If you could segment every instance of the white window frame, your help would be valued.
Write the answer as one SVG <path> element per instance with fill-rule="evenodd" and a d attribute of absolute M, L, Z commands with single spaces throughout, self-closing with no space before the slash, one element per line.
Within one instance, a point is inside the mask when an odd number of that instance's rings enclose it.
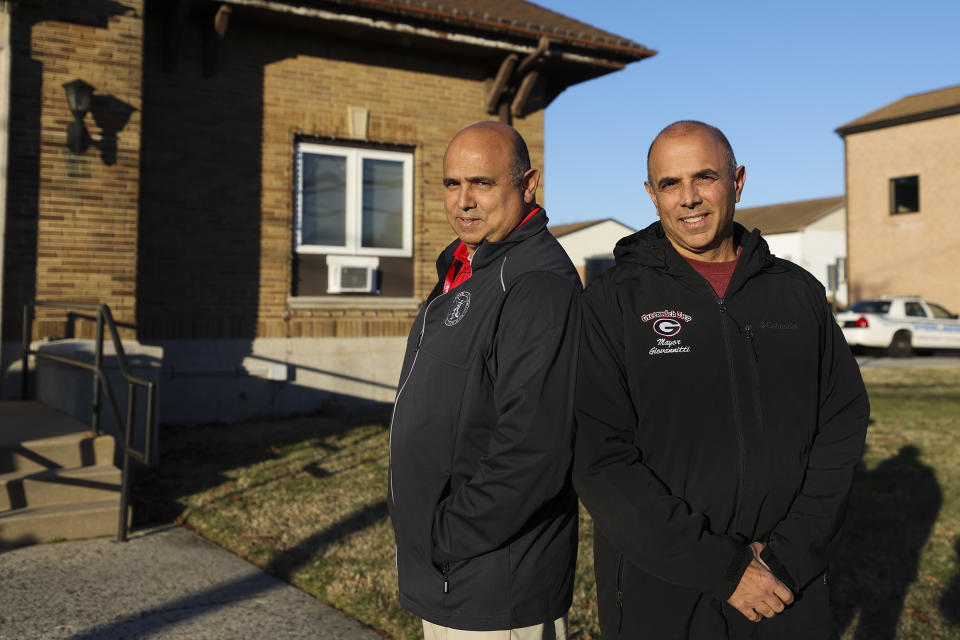
<path fill-rule="evenodd" d="M 413 253 L 413 153 L 304 142 L 297 142 L 296 147 L 296 175 L 295 196 L 296 200 L 295 233 L 296 251 L 300 253 L 338 255 L 361 255 L 391 257 L 411 257 Z M 321 245 L 303 244 L 302 237 L 303 215 L 302 165 L 304 153 L 338 156 L 346 158 L 346 198 L 345 244 L 341 245 Z M 362 199 L 363 184 L 362 175 L 364 159 L 380 159 L 403 163 L 403 196 L 402 247 L 396 248 L 361 247 Z"/>

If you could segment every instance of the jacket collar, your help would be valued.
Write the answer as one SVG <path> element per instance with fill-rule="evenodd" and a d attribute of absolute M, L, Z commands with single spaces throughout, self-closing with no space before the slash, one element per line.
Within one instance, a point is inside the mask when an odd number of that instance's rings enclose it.
<path fill-rule="evenodd" d="M 620 240 L 613 251 L 618 264 L 625 263 L 634 263 L 660 270 L 675 277 L 686 279 L 698 275 L 673 247 L 664 233 L 661 223 L 657 221 L 646 228 Z M 742 283 L 760 271 L 772 265 L 775 260 L 758 229 L 748 232 L 743 226 L 734 222 L 734 244 L 742 249 L 738 263 L 728 288 L 727 296 L 734 292 Z"/>
<path fill-rule="evenodd" d="M 536 213 L 520 226 L 516 228 L 503 240 L 496 242 L 482 241 L 475 252 L 471 261 L 471 265 L 474 270 L 482 268 L 493 262 L 517 245 L 540 232 L 546 230 L 548 219 L 544 208 L 540 207 Z M 438 258 L 436 265 L 439 278 L 443 278 L 453 260 L 453 254 L 461 240 L 456 239 L 447 246 Z"/>

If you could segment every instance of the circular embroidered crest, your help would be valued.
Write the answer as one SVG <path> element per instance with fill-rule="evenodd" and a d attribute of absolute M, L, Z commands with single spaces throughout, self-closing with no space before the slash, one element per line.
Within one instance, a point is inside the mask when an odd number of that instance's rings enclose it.
<path fill-rule="evenodd" d="M 453 326 L 459 323 L 466 314 L 469 308 L 471 296 L 469 291 L 460 291 L 454 298 L 449 311 L 446 316 L 445 323 L 448 326 Z"/>
<path fill-rule="evenodd" d="M 662 336 L 669 337 L 676 335 L 682 329 L 682 325 L 675 320 L 668 318 L 660 318 L 652 324 L 653 328 L 656 333 Z"/>

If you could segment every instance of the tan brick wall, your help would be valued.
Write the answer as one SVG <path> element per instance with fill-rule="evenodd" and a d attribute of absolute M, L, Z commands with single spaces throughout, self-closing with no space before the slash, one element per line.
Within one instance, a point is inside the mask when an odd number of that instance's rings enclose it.
<path fill-rule="evenodd" d="M 482 109 L 483 69 L 430 61 L 425 54 L 406 54 L 412 59 L 406 68 L 390 67 L 364 56 L 356 60 L 338 60 L 317 56 L 297 56 L 268 65 L 264 73 L 265 93 L 263 160 L 265 186 L 263 204 L 264 227 L 259 317 L 264 337 L 279 337 L 287 330 L 282 317 L 290 290 L 290 256 L 292 237 L 294 143 L 298 136 L 348 139 L 348 106 L 369 109 L 369 140 L 414 148 L 414 277 L 415 295 L 424 299 L 436 282 L 435 260 L 440 251 L 455 237 L 444 214 L 442 187 L 442 157 L 447 144 L 459 129 L 476 121 L 489 118 Z M 372 309 L 364 312 L 292 311 L 289 330 L 292 335 L 404 335 L 415 312 L 377 311 Z M 533 162 L 543 163 L 543 111 L 514 123 L 529 142 Z M 330 314 L 344 316 L 337 319 L 323 317 Z M 459 77 L 465 67 L 470 77 Z"/>
<path fill-rule="evenodd" d="M 938 302 L 956 312 L 960 312 L 960 220 L 955 206 L 960 199 L 960 115 L 943 117 L 846 136 L 846 152 L 849 272 L 851 299 L 856 300 L 887 294 L 917 294 Z M 889 214 L 889 179 L 919 174 L 920 212 L 893 215 Z"/>
<path fill-rule="evenodd" d="M 181 32 L 174 71 L 165 70 L 161 4 L 129 1 L 106 13 L 81 0 L 66 0 L 18 8 L 13 20 L 13 65 L 8 222 L 4 286 L 4 336 L 17 339 L 22 304 L 33 299 L 108 303 L 120 322 L 135 324 L 140 338 L 405 335 L 415 313 L 395 310 L 287 309 L 292 284 L 294 145 L 297 138 L 346 139 L 348 106 L 370 109 L 369 140 L 414 150 L 414 290 L 423 299 L 435 283 L 435 256 L 453 237 L 442 210 L 441 159 L 448 140 L 463 126 L 488 117 L 480 107 L 484 81 L 491 71 L 478 64 L 405 48 L 394 50 L 232 20 L 213 77 L 202 77 L 198 14 L 190 15 Z M 62 85 L 78 77 L 95 86 L 94 108 L 84 121 L 94 141 L 111 140 L 104 130 L 117 129 L 113 152 L 107 143 L 73 156 L 64 144 L 71 119 Z M 43 336 L 90 335 L 91 324 L 81 320 L 67 326 L 60 311 L 41 311 L 36 328 Z M 527 140 L 535 167 L 543 163 L 543 111 L 514 123 Z"/>
<path fill-rule="evenodd" d="M 261 170 L 262 68 L 271 55 L 232 21 L 213 77 L 202 77 L 200 25 L 196 17 L 188 17 L 181 28 L 172 69 L 165 69 L 165 49 L 168 45 L 158 2 L 149 3 L 144 46 L 144 120 L 143 137 L 140 260 L 138 272 L 138 329 L 141 339 L 166 338 L 250 338 L 256 335 L 263 179 Z M 282 37 L 265 30 L 264 41 Z"/>
<path fill-rule="evenodd" d="M 435 282 L 436 254 L 454 238 L 444 216 L 441 187 L 442 154 L 448 141 L 461 127 L 488 117 L 481 108 L 483 85 L 489 71 L 479 65 L 405 48 L 393 50 L 297 31 L 286 31 L 231 20 L 215 77 L 199 77 L 198 45 L 184 38 L 176 70 L 171 74 L 160 71 L 158 29 L 148 25 L 146 63 L 147 114 L 144 137 L 144 258 L 141 265 L 140 324 L 148 335 L 159 337 L 405 336 L 415 312 L 390 310 L 289 309 L 293 251 L 295 141 L 299 139 L 348 140 L 348 106 L 369 109 L 369 142 L 411 148 L 414 153 L 414 295 L 425 298 Z M 543 111 L 513 123 L 527 139 L 534 164 L 541 166 L 543 157 Z"/>
<path fill-rule="evenodd" d="M 34 300 L 108 303 L 120 322 L 134 322 L 138 224 L 137 214 L 140 150 L 142 32 L 143 0 L 127 0 L 118 15 L 110 15 L 82 0 L 65 0 L 55 3 L 19 6 L 13 15 L 11 38 L 13 42 L 8 219 L 4 298 L 4 338 L 17 339 L 23 303 Z M 66 127 L 73 120 L 62 85 L 79 77 L 95 87 L 94 102 L 84 122 L 95 143 L 81 155 L 73 155 L 66 147 Z M 64 311 L 40 310 L 35 335 L 65 336 Z M 80 322 L 76 327 L 77 334 L 90 334 L 91 324 Z"/>

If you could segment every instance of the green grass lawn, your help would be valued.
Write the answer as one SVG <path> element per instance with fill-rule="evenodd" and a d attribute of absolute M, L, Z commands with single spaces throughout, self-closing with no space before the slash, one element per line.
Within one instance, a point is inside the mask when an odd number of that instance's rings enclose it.
<path fill-rule="evenodd" d="M 202 425 L 162 428 L 162 467 L 139 478 L 135 506 L 138 522 L 179 520 L 210 539 L 397 640 L 422 638 L 419 621 L 397 605 L 393 537 L 386 508 L 387 420 L 347 421 L 318 416 L 229 425 Z M 960 639 L 960 368 L 864 369 L 872 406 L 872 423 L 849 514 L 843 547 L 831 568 L 830 577 L 841 639 Z M 593 584 L 590 519 L 582 511 L 580 552 L 570 624 L 572 638 L 599 638 Z"/>

